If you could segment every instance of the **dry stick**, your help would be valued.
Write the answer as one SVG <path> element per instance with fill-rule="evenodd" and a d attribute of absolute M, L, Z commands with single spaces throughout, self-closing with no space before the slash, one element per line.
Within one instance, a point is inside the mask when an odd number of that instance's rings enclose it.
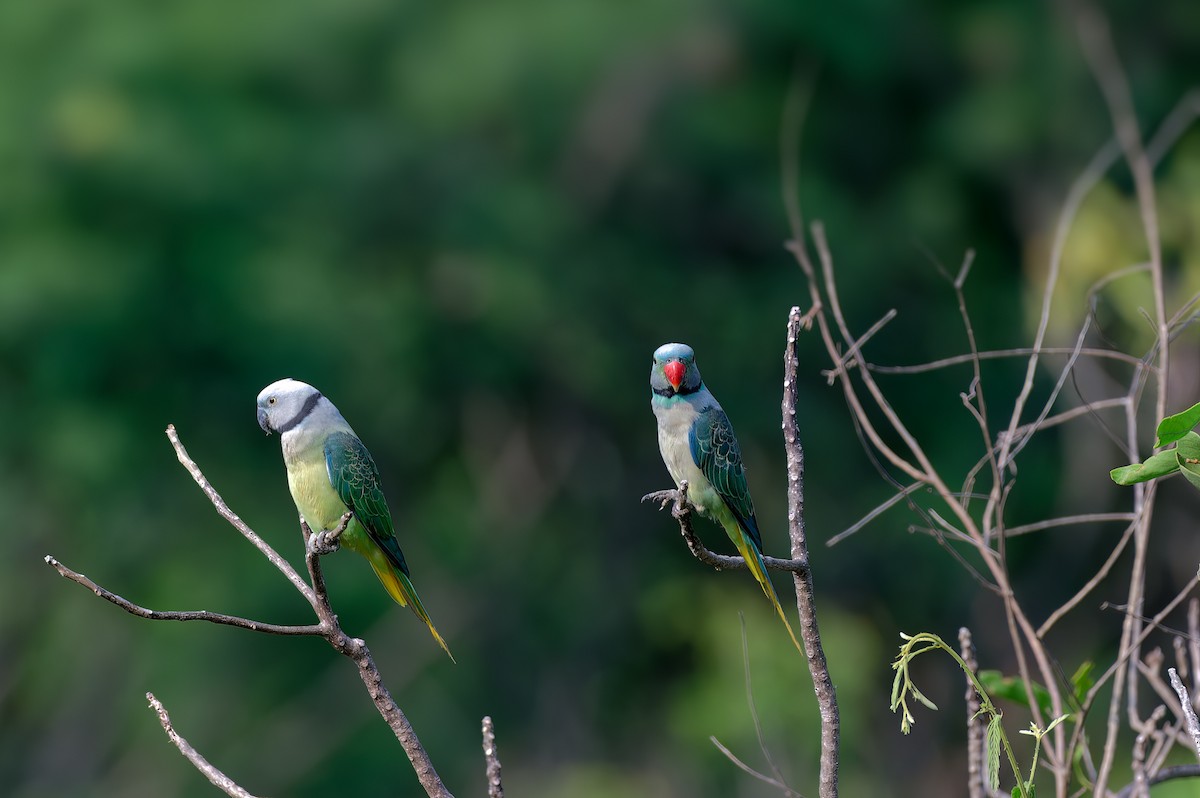
<path fill-rule="evenodd" d="M 819 633 L 811 569 L 793 573 L 801 626 L 800 635 L 803 642 L 821 716 L 821 746 L 819 795 L 823 798 L 837 798 L 838 787 L 840 718 L 835 690 L 829 672 Z M 798 366 L 797 339 L 802 323 L 800 309 L 794 306 L 789 314 L 784 362 L 784 390 L 781 405 L 788 478 L 788 517 L 793 559 L 808 562 L 809 558 L 806 537 L 803 490 L 804 458 L 796 415 L 798 387 L 796 378 Z"/>
<path fill-rule="evenodd" d="M 872 372 L 884 374 L 916 374 L 934 371 L 956 365 L 969 363 L 977 356 L 980 360 L 1023 357 L 1033 354 L 1036 351 L 1032 348 L 1010 348 L 1012 349 L 979 351 L 977 355 L 965 354 L 948 357 L 925 363 L 905 366 L 885 366 L 868 363 L 867 368 Z M 1080 356 L 1116 360 L 1136 365 L 1141 362 L 1139 358 L 1119 351 L 1085 347 L 1078 351 Z M 1072 347 L 1044 347 L 1039 350 L 1042 355 L 1068 355 L 1077 351 Z"/>
<path fill-rule="evenodd" d="M 140 617 L 156 620 L 201 620 L 275 634 L 308 634 L 321 636 L 336 650 L 354 662 L 371 698 L 405 751 L 423 788 L 431 798 L 454 798 L 442 782 L 411 725 L 388 691 L 364 641 L 351 637 L 344 632 L 331 608 L 319 562 L 319 556 L 336 548 L 338 539 L 353 516 L 350 512 L 344 514 L 335 528 L 314 535 L 302 520 L 301 526 L 306 542 L 305 562 L 311 578 L 311 585 L 304 582 L 289 564 L 232 512 L 187 453 L 173 425 L 168 425 L 167 434 L 180 460 L 220 514 L 267 557 L 311 603 L 320 623 L 314 626 L 287 627 L 207 612 L 158 612 L 141 607 L 122 598 L 48 557 L 46 561 L 62 575 L 92 590 L 95 594 Z"/>
<path fill-rule="evenodd" d="M 1037 522 L 1006 528 L 1005 533 L 1006 537 L 1012 537 L 1052 528 L 1081 524 L 1122 521 L 1127 522 L 1135 521 L 1136 517 L 1133 513 L 1125 512 L 1115 512 L 1113 513 L 1085 513 L 1076 515 L 1047 519 Z"/>
<path fill-rule="evenodd" d="M 1135 520 L 1127 526 L 1116 546 L 1112 550 L 1101 567 L 1075 595 L 1053 612 L 1048 617 L 1037 630 L 1038 637 L 1043 638 L 1056 623 L 1069 612 L 1079 605 L 1087 595 L 1105 579 L 1128 544 L 1138 526 L 1135 514 Z"/>
<path fill-rule="evenodd" d="M 727 747 L 714 736 L 710 736 L 710 740 L 716 748 L 730 760 L 737 767 L 753 777 L 773 786 L 780 790 L 790 798 L 798 795 L 785 784 L 752 768 L 740 759 Z"/>
<path fill-rule="evenodd" d="M 753 694 L 746 628 L 744 616 L 739 612 L 741 627 L 744 676 L 747 703 L 752 719 L 760 749 L 772 771 L 773 777 L 754 770 L 732 754 L 730 750 L 718 741 L 713 735 L 709 740 L 737 766 L 744 771 L 780 789 L 787 798 L 801 798 L 803 797 L 789 786 L 775 763 L 766 743 Z"/>
<path fill-rule="evenodd" d="M 1094 682 L 1081 703 L 1080 712 L 1081 717 L 1086 717 L 1102 689 L 1123 667 L 1151 633 L 1160 627 L 1161 622 L 1200 584 L 1200 568 L 1189 581 L 1158 613 L 1140 626 L 1140 631 L 1132 641 L 1121 649 L 1115 662 Z M 1076 724 L 1068 751 L 1073 754 L 1082 736 L 1083 724 Z M 1096 795 L 1104 795 L 1097 789 Z"/>
<path fill-rule="evenodd" d="M 1161 783 L 1177 779 L 1200 777 L 1200 765 L 1181 765 L 1161 769 L 1147 780 L 1147 786 L 1152 787 Z M 1116 798 L 1133 798 L 1135 785 L 1131 784 L 1117 793 Z"/>
<path fill-rule="evenodd" d="M 485 716 L 482 720 L 482 745 L 485 757 L 488 798 L 504 798 L 504 792 L 501 779 L 501 766 L 498 756 L 493 722 L 491 716 Z"/>
<path fill-rule="evenodd" d="M 1192 693 L 1200 693 L 1200 599 L 1193 598 L 1189 601 L 1187 614 L 1188 628 L 1188 646 L 1192 678 Z"/>
<path fill-rule="evenodd" d="M 1175 668 L 1167 668 L 1170 682 L 1178 697 L 1187 729 L 1191 737 L 1193 748 L 1199 760 L 1200 758 L 1200 723 L 1198 719 L 1187 690 L 1183 684 Z"/>
<path fill-rule="evenodd" d="M 201 471 L 182 444 L 174 425 L 170 423 L 166 429 L 166 434 L 174 449 L 178 459 L 213 505 L 218 513 L 227 521 L 266 557 L 296 588 L 315 607 L 312 589 L 291 565 L 260 537 L 236 514 L 227 505 Z"/>
<path fill-rule="evenodd" d="M 1167 381 L 1169 374 L 1169 334 L 1161 250 L 1152 167 L 1145 151 L 1127 79 L 1114 48 L 1107 20 L 1090 4 L 1080 3 L 1077 22 L 1081 45 L 1106 102 L 1116 135 L 1133 176 L 1140 214 L 1149 252 L 1157 329 L 1158 359 L 1156 418 L 1166 417 Z M 1131 722 L 1137 717 L 1137 671 L 1128 667 L 1128 660 L 1122 660 L 1114 685 L 1109 708 L 1108 735 L 1096 784 L 1096 793 L 1103 795 L 1114 762 L 1117 732 L 1116 722 L 1123 687 L 1126 691 L 1126 713 Z M 1128 603 L 1131 609 L 1123 624 L 1122 643 L 1136 637 L 1140 627 L 1139 615 L 1144 599 L 1145 555 L 1148 545 L 1153 486 L 1145 490 L 1147 504 L 1134 539 L 1134 560 L 1130 580 Z M 1134 660 L 1138 659 L 1136 647 L 1130 656 Z"/>
<path fill-rule="evenodd" d="M 209 762 L 197 751 L 175 730 L 165 707 L 152 693 L 147 692 L 146 697 L 150 706 L 156 713 L 163 728 L 169 739 L 186 758 L 215 786 L 233 798 L 256 798 L 252 794 L 241 787 Z"/>
<path fill-rule="evenodd" d="M 83 586 L 99 597 L 123 609 L 130 614 L 149 620 L 192 621 L 204 621 L 216 624 L 232 626 L 269 634 L 322 636 L 325 630 L 320 624 L 306 625 L 280 625 L 245 618 L 206 611 L 156 611 L 138 605 L 102 587 L 86 576 L 67 567 L 48 554 L 43 560 L 62 576 Z"/>
<path fill-rule="evenodd" d="M 305 558 L 316 599 L 316 610 L 325 630 L 324 638 L 335 650 L 351 659 L 358 669 L 360 677 L 377 709 L 402 746 L 422 786 L 431 798 L 454 798 L 443 783 L 409 721 L 390 694 L 365 642 L 361 639 L 351 637 L 342 630 L 329 602 L 320 562 L 319 548 L 325 537 L 336 539 L 352 514 L 346 513 L 337 529 L 329 533 L 313 534 L 304 521 L 300 522 L 307 541 Z"/>
<path fill-rule="evenodd" d="M 968 742 L 968 798 L 984 798 L 983 770 L 984 742 L 984 727 L 979 716 L 980 706 L 979 696 L 969 676 L 966 681 L 967 738 Z M 978 671 L 974 646 L 970 631 L 967 627 L 961 627 L 959 631 L 960 654 L 964 662 L 974 674 Z"/>
<path fill-rule="evenodd" d="M 1064 714 L 1062 698 L 1053 666 L 1031 623 L 1015 599 L 1004 564 L 996 551 L 987 546 L 976 522 L 962 506 L 931 463 L 919 443 L 896 413 L 865 366 L 861 353 L 857 358 L 863 385 L 892 428 L 901 438 L 923 470 L 919 471 L 892 451 L 873 428 L 849 379 L 842 379 L 844 393 L 855 415 L 875 447 L 897 467 L 912 469 L 910 475 L 929 484 L 962 524 L 991 574 L 1003 601 L 1020 675 L 1036 722 L 1040 725 L 1047 725 L 1033 691 L 1033 682 L 1021 638 L 1026 640 L 1037 664 L 1041 681 L 1050 695 L 1053 717 Z M 852 338 L 841 309 L 833 273 L 832 258 L 822 225 L 814 223 L 812 232 L 823 274 L 829 310 L 844 341 L 850 342 Z M 1056 744 L 1045 748 L 1046 760 L 1054 766 L 1056 777 L 1064 786 L 1068 774 L 1062 758 L 1061 724 L 1056 730 Z M 836 359 L 836 350 L 829 350 L 830 357 Z"/>

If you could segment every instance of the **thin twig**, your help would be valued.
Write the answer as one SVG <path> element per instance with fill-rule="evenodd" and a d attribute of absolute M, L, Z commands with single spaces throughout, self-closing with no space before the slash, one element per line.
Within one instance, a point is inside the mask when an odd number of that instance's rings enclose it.
<path fill-rule="evenodd" d="M 1103 565 L 1076 593 L 1073 597 L 1052 612 L 1037 630 L 1038 637 L 1043 638 L 1058 621 L 1081 603 L 1083 599 L 1105 579 L 1123 552 L 1128 543 L 1132 538 L 1137 526 L 1136 513 L 1135 520 L 1127 526 L 1118 542 L 1109 553 Z"/>
<path fill-rule="evenodd" d="M 293 585 L 312 605 L 314 601 L 312 589 L 286 559 L 282 557 L 267 543 L 260 537 L 235 513 L 231 510 L 205 476 L 184 447 L 173 424 L 169 424 L 166 429 L 166 434 L 174 449 L 178 459 L 212 503 L 218 514 L 227 521 L 266 557 Z"/>
<path fill-rule="evenodd" d="M 971 362 L 975 357 L 969 354 L 941 358 L 924 363 L 918 363 L 911 366 L 883 366 L 873 363 L 868 363 L 866 368 L 878 374 L 919 374 Z M 1090 346 L 1079 350 L 1080 356 L 1116 360 L 1135 366 L 1142 362 L 1140 358 L 1110 349 L 1097 349 Z M 978 354 L 979 360 L 996 360 L 1013 357 L 1025 357 L 1034 353 L 1033 347 L 1024 346 L 1011 349 L 991 349 Z M 1076 350 L 1072 346 L 1044 346 L 1039 351 L 1044 355 L 1070 355 Z"/>
<path fill-rule="evenodd" d="M 156 611 L 138 605 L 104 588 L 88 577 L 75 571 L 64 565 L 48 554 L 43 560 L 64 577 L 85 587 L 99 597 L 123 609 L 132 615 L 151 620 L 186 621 L 201 621 L 247 629 L 253 631 L 278 635 L 300 635 L 321 636 L 325 633 L 321 624 L 303 625 L 282 625 L 263 622 L 245 618 L 206 611 Z"/>
<path fill-rule="evenodd" d="M 1049 519 L 1022 525 L 1006 528 L 1005 533 L 1006 537 L 1012 537 L 1052 528 L 1072 525 L 1119 521 L 1130 522 L 1136 520 L 1136 516 L 1132 513 L 1124 512 L 1116 512 L 1112 513 L 1088 513 Z"/>
<path fill-rule="evenodd" d="M 984 771 L 983 767 L 984 749 L 984 726 L 980 717 L 980 698 L 969 675 L 966 680 L 967 741 L 968 745 L 968 798 L 984 798 Z M 961 627 L 959 631 L 960 653 L 964 662 L 972 673 L 977 673 L 978 669 L 975 653 L 975 649 L 970 631 L 967 627 Z"/>
<path fill-rule="evenodd" d="M 184 756 L 215 786 L 233 798 L 256 798 L 210 763 L 197 751 L 175 730 L 165 707 L 152 693 L 147 692 L 146 697 L 150 706 L 156 713 L 161 724 L 169 739 Z"/>
<path fill-rule="evenodd" d="M 744 615 L 739 611 L 743 659 L 744 683 L 747 703 L 751 716 L 760 750 L 772 773 L 777 782 L 787 785 L 787 781 L 776 764 L 767 746 L 753 692 L 748 642 Z M 790 795 L 798 795 L 790 787 L 786 787 L 786 792 Z"/>
<path fill-rule="evenodd" d="M 798 794 L 791 790 L 787 785 L 780 782 L 771 777 L 752 768 L 740 759 L 714 736 L 710 736 L 710 740 L 716 748 L 730 760 L 737 767 L 753 777 L 773 786 L 782 791 L 790 798 L 801 798 Z"/>
<path fill-rule="evenodd" d="M 1200 778 L 1200 765 L 1180 765 L 1161 769 L 1147 780 L 1147 786 L 1151 787 L 1172 780 L 1190 778 Z M 1135 784 L 1130 784 L 1117 793 L 1116 798 L 1133 798 Z"/>
<path fill-rule="evenodd" d="M 501 764 L 498 757 L 495 734 L 492 718 L 485 715 L 482 720 L 482 745 L 485 757 L 488 798 L 504 798 L 504 792 L 501 779 Z"/>
<path fill-rule="evenodd" d="M 1187 729 L 1191 737 L 1193 748 L 1199 760 L 1200 758 L 1200 724 L 1186 688 L 1183 684 L 1175 668 L 1167 668 L 1170 682 L 1178 697 Z"/>
<path fill-rule="evenodd" d="M 1154 301 L 1158 363 L 1155 418 L 1165 418 L 1170 333 L 1165 305 L 1165 289 L 1152 165 L 1146 153 L 1127 78 L 1118 58 L 1107 19 L 1090 3 L 1080 2 L 1076 11 L 1078 32 L 1083 51 L 1103 95 L 1119 142 L 1132 175 L 1151 265 L 1150 272 Z M 1121 700 L 1125 699 L 1126 715 L 1130 722 L 1137 722 L 1137 669 L 1128 669 L 1129 660 L 1137 660 L 1139 640 L 1140 623 L 1137 617 L 1144 599 L 1145 583 L 1145 560 L 1150 531 L 1151 500 L 1156 489 L 1151 485 L 1137 491 L 1146 503 L 1134 536 L 1134 554 L 1127 601 L 1131 609 L 1122 626 L 1122 651 L 1131 645 L 1130 656 L 1119 659 L 1108 713 L 1107 734 L 1096 786 L 1097 794 L 1104 794 L 1114 761 L 1118 730 L 1116 721 Z"/>

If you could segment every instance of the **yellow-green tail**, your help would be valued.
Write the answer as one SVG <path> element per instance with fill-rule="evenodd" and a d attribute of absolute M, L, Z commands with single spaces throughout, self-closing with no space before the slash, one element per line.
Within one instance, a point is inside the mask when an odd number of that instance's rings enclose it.
<path fill-rule="evenodd" d="M 783 622 L 793 643 L 798 651 L 803 655 L 805 651 L 795 635 L 773 587 L 767 576 L 765 566 L 758 550 L 739 527 L 737 536 L 734 541 L 735 545 L 747 564 L 751 572 L 774 607 L 777 613 Z"/>
<path fill-rule="evenodd" d="M 393 599 L 402 606 L 407 606 L 413 611 L 415 615 L 425 623 L 435 640 L 445 651 L 452 661 L 456 662 L 445 641 L 436 629 L 424 608 L 410 580 L 405 574 L 394 568 L 386 561 L 377 563 L 372 559 L 371 564 L 375 573 Z"/>

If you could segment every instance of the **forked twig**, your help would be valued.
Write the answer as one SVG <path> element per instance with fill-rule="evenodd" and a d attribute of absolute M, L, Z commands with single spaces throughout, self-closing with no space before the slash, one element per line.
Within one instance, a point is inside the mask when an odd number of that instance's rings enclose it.
<path fill-rule="evenodd" d="M 322 637 L 337 651 L 353 661 L 376 708 L 392 730 L 407 755 L 422 786 L 431 798 L 454 798 L 443 783 L 410 723 L 390 694 L 364 640 L 346 635 L 330 605 L 319 561 L 321 555 L 336 549 L 338 539 L 353 516 L 350 512 L 345 513 L 334 528 L 313 534 L 302 520 L 301 526 L 306 544 L 305 559 L 311 582 L 306 583 L 298 573 L 229 508 L 185 449 L 174 427 L 170 425 L 166 431 L 178 458 L 219 513 L 270 560 L 311 604 L 319 620 L 318 625 L 286 626 L 204 611 L 168 612 L 147 609 L 125 599 L 47 556 L 46 560 L 60 575 L 89 589 L 96 595 L 138 617 L 153 620 L 189 621 L 196 620 L 237 627 L 259 632 L 286 635 L 310 635 Z M 160 718 L 171 735 L 165 712 L 159 704 Z M 243 792 L 230 795 L 249 795 L 242 788 L 232 785 Z M 200 769 L 211 779 L 210 772 Z"/>

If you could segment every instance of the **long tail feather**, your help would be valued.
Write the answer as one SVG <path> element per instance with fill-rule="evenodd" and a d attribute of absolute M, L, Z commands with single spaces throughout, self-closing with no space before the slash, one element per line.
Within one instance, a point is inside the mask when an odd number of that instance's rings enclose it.
<path fill-rule="evenodd" d="M 409 578 L 386 562 L 377 563 L 372 560 L 371 565 L 380 581 L 394 600 L 402 606 L 408 606 L 419 619 L 425 623 L 436 641 L 452 660 L 456 662 L 445 641 L 436 629 L 423 606 Z"/>
<path fill-rule="evenodd" d="M 798 640 L 778 599 L 772 584 L 768 578 L 764 562 L 760 553 L 747 534 L 738 525 L 737 530 L 739 534 L 735 537 L 731 534 L 736 547 L 748 565 L 749 569 L 767 597 L 772 603 L 777 613 L 783 622 L 792 641 L 796 648 L 804 656 L 806 651 Z"/>

